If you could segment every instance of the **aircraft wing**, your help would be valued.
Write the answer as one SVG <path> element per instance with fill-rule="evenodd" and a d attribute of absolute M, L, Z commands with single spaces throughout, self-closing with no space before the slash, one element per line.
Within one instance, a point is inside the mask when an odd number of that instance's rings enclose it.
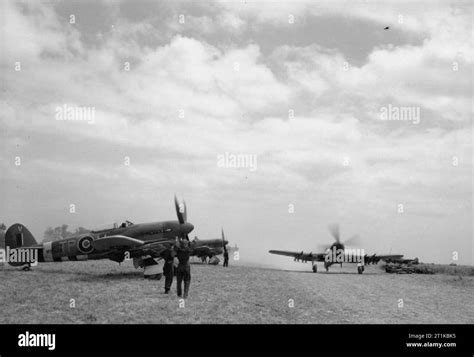
<path fill-rule="evenodd" d="M 279 255 L 287 256 L 304 261 L 320 261 L 324 260 L 324 253 L 314 253 L 294 252 L 288 251 L 270 250 L 269 253 Z"/>
<path fill-rule="evenodd" d="M 149 243 L 146 243 L 142 246 L 138 247 L 138 250 L 144 255 L 150 255 L 154 257 L 160 257 L 162 253 L 166 250 L 171 248 L 171 244 L 166 242 L 153 242 Z"/>
<path fill-rule="evenodd" d="M 366 264 L 376 264 L 381 260 L 386 262 L 393 261 L 401 261 L 403 257 L 403 255 L 397 254 L 383 254 L 381 255 L 376 254 L 372 255 L 366 255 L 364 258 Z"/>
<path fill-rule="evenodd" d="M 159 259 L 164 251 L 170 248 L 170 242 L 147 242 L 137 239 L 129 237 L 117 235 L 118 236 L 111 236 L 97 239 L 91 242 L 92 245 L 96 250 L 111 254 L 114 258 L 114 254 L 118 254 L 117 261 L 121 261 L 123 251 L 129 251 L 142 256 L 150 256 Z M 115 259 L 108 257 L 113 260 Z"/>
<path fill-rule="evenodd" d="M 377 258 L 384 261 L 391 260 L 399 260 L 403 258 L 403 255 L 398 255 L 394 254 L 396 255 L 376 255 Z"/>
<path fill-rule="evenodd" d="M 118 248 L 124 248 L 126 249 L 137 248 L 145 244 L 145 242 L 141 240 L 129 237 L 118 235 L 110 236 L 96 239 L 91 242 L 92 247 L 99 251 L 103 251 L 110 250 Z"/>
<path fill-rule="evenodd" d="M 391 261 L 391 260 L 395 261 L 403 259 L 403 254 L 383 254 L 381 255 L 376 255 L 377 259 L 385 261 Z"/>

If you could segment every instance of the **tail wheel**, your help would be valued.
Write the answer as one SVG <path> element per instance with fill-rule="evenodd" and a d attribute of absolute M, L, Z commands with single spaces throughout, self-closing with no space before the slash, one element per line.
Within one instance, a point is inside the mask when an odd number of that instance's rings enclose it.
<path fill-rule="evenodd" d="M 32 265 L 28 264 L 22 267 L 23 272 L 24 271 L 31 271 L 31 266 Z"/>

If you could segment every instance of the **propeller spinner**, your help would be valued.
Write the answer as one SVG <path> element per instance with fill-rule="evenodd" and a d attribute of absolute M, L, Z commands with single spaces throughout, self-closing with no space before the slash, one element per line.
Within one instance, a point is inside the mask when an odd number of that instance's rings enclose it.
<path fill-rule="evenodd" d="M 334 237 L 335 243 L 334 243 L 330 245 L 320 245 L 319 248 L 323 251 L 327 251 L 325 250 L 330 249 L 334 246 L 338 249 L 342 249 L 344 250 L 345 245 L 358 245 L 360 240 L 358 235 L 355 235 L 349 238 L 343 242 L 341 242 L 340 235 L 340 231 L 339 224 L 331 224 L 333 225 L 329 225 L 329 230 L 332 236 Z"/>
<path fill-rule="evenodd" d="M 228 243 L 227 239 L 226 241 L 225 238 L 224 232 L 222 227 L 221 229 L 221 233 L 222 241 L 224 252 L 227 252 L 227 248 L 226 246 Z"/>

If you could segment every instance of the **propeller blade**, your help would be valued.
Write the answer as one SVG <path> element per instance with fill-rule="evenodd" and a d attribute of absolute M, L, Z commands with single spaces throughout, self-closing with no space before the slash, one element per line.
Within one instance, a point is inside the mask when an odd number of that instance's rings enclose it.
<path fill-rule="evenodd" d="M 332 235 L 337 243 L 340 243 L 340 234 L 339 225 L 337 224 L 333 224 L 329 226 L 329 229 Z"/>
<path fill-rule="evenodd" d="M 175 206 L 178 219 L 179 223 L 182 224 L 186 222 L 186 207 L 185 203 L 182 205 L 180 205 L 176 196 L 176 194 L 174 198 L 175 200 Z"/>
<path fill-rule="evenodd" d="M 225 242 L 225 237 L 224 232 L 222 226 L 221 228 L 221 233 L 223 248 L 226 253 L 227 251 L 227 250 Z"/>
<path fill-rule="evenodd" d="M 345 241 L 344 244 L 344 245 L 353 246 L 358 246 L 360 243 L 360 237 L 357 235 L 355 235 Z"/>
<path fill-rule="evenodd" d="M 185 200 L 183 198 L 183 212 L 182 212 L 183 214 L 184 222 L 187 222 L 187 208 Z"/>

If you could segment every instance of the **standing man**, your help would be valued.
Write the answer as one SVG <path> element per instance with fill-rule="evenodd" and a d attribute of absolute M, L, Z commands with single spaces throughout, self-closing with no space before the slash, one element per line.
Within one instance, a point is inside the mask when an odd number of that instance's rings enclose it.
<path fill-rule="evenodd" d="M 177 245 L 176 254 L 179 262 L 177 269 L 177 293 L 178 297 L 182 297 L 182 283 L 184 280 L 184 291 L 183 298 L 187 299 L 189 290 L 191 278 L 191 270 L 189 260 L 192 250 L 190 246 L 189 241 L 181 237 Z"/>
<path fill-rule="evenodd" d="M 223 267 L 228 267 L 229 257 L 229 255 L 227 249 L 225 249 L 223 256 L 224 254 L 224 258 Z"/>
<path fill-rule="evenodd" d="M 165 278 L 165 294 L 169 294 L 170 289 L 172 285 L 174 274 L 174 257 L 177 255 L 173 246 L 165 252 L 164 258 L 164 262 L 163 271 Z"/>

